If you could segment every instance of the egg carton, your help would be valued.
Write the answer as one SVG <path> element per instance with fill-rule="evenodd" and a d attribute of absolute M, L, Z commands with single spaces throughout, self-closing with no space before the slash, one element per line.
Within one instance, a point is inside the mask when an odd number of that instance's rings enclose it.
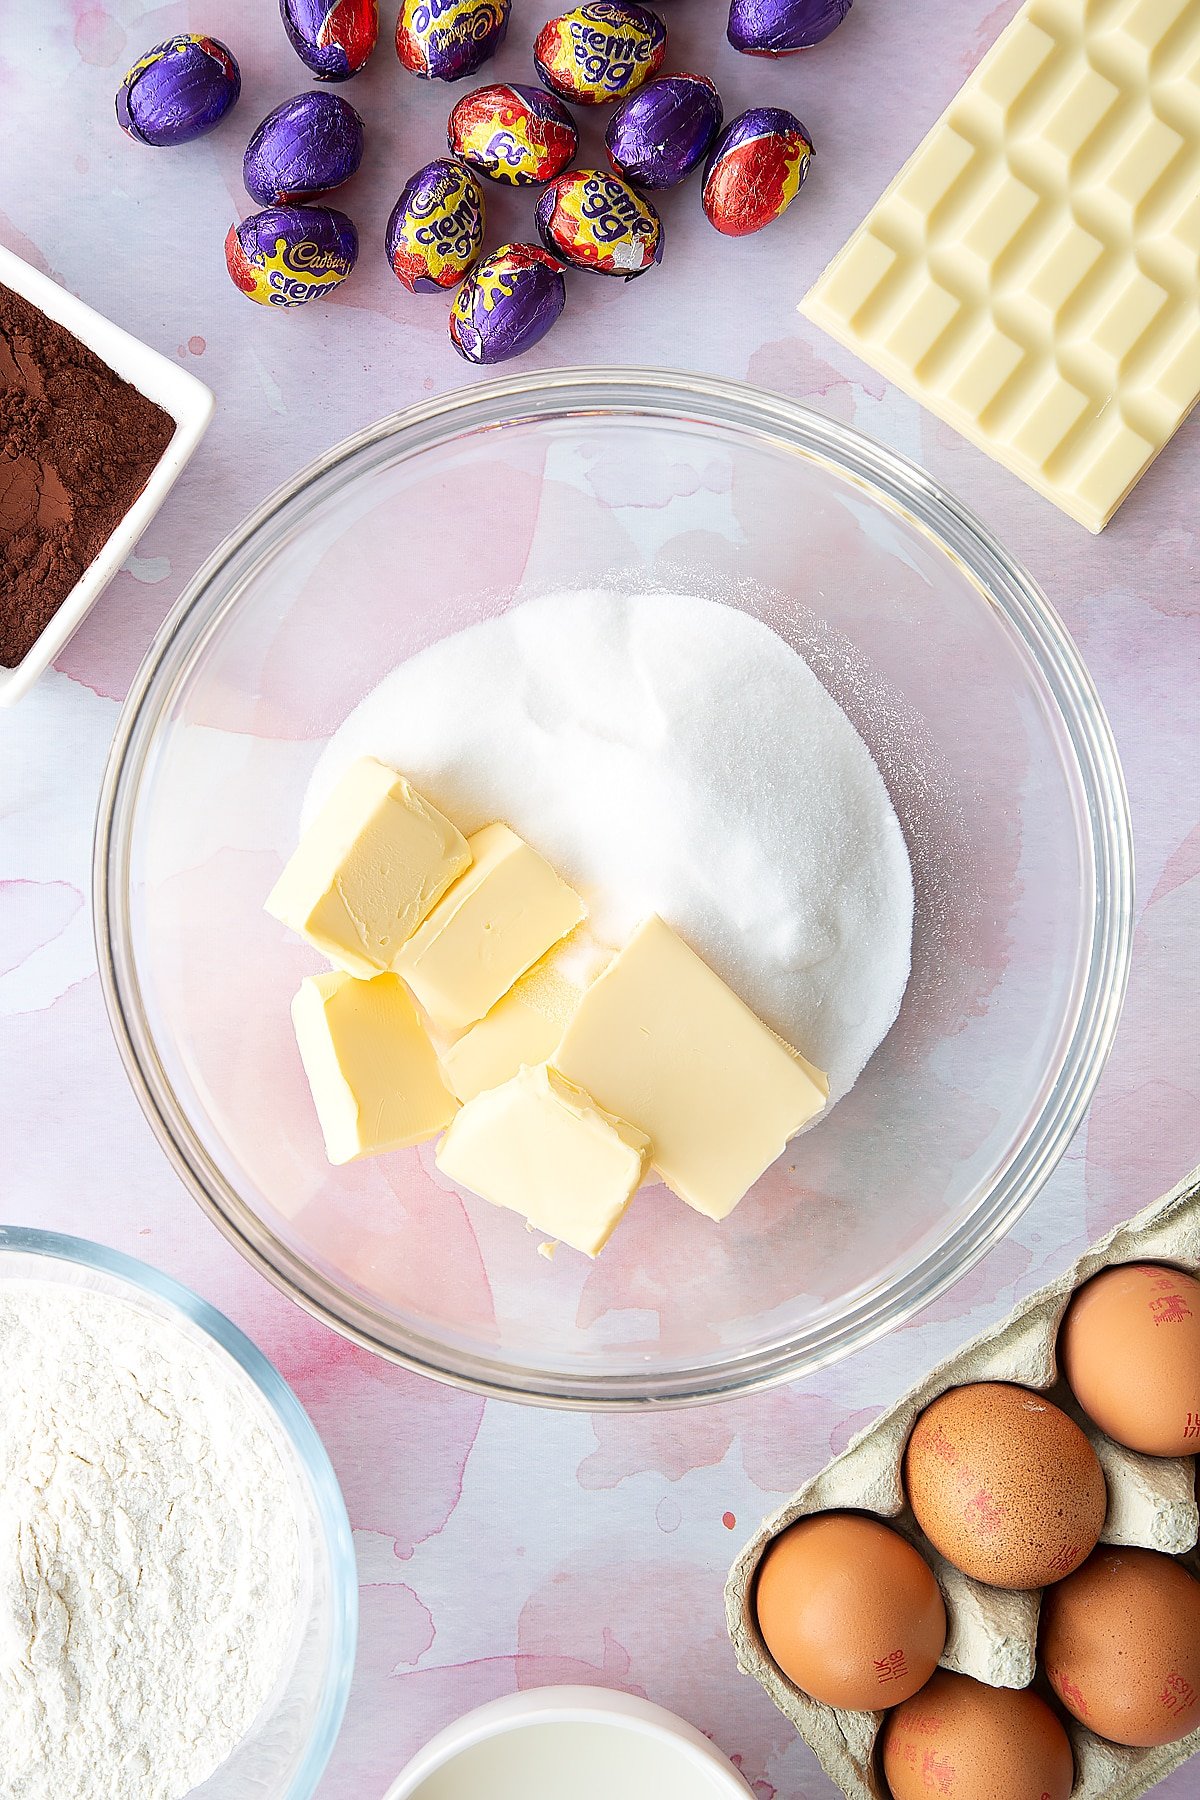
<path fill-rule="evenodd" d="M 1108 1486 L 1109 1503 L 1101 1542 L 1142 1547 L 1187 1558 L 1193 1573 L 1200 1573 L 1195 1554 L 1200 1520 L 1197 1507 L 1195 1459 L 1151 1459 L 1118 1446 L 1090 1425 L 1057 1373 L 1056 1335 L 1075 1288 L 1105 1267 L 1135 1261 L 1166 1262 L 1200 1276 L 1200 1172 L 1198 1168 L 1169 1193 L 1094 1244 L 1064 1275 L 1030 1295 L 998 1326 L 978 1336 L 915 1386 L 764 1522 L 733 1565 L 726 1587 L 727 1621 L 740 1669 L 756 1679 L 814 1750 L 828 1775 L 853 1800 L 889 1800 L 874 1748 L 885 1713 L 837 1709 L 816 1702 L 787 1680 L 772 1660 L 758 1631 L 753 1604 L 755 1573 L 772 1538 L 804 1516 L 839 1509 L 871 1513 L 887 1521 L 921 1550 L 936 1575 L 945 1601 L 949 1629 L 940 1665 L 995 1687 L 1022 1688 L 1034 1681 L 1040 1594 L 997 1589 L 975 1582 L 947 1563 L 924 1538 L 905 1499 L 900 1466 L 909 1434 L 918 1415 L 946 1389 L 974 1382 L 1008 1381 L 1045 1393 L 1083 1427 L 1097 1452 Z M 1200 1748 L 1200 1728 L 1169 1747 L 1131 1750 L 1105 1741 L 1066 1718 L 1077 1770 L 1072 1800 L 1135 1800 Z"/>

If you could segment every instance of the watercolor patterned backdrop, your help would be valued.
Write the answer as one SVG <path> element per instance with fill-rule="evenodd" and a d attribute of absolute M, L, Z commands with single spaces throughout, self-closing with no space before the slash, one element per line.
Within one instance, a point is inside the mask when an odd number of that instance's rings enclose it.
<path fill-rule="evenodd" d="M 258 116 L 307 81 L 283 40 L 273 0 L 0 1 L 0 240 L 207 381 L 218 395 L 218 417 L 196 460 L 105 599 L 34 694 L 0 720 L 0 1071 L 6 1216 L 94 1236 L 180 1274 L 245 1327 L 294 1384 L 325 1438 L 344 1488 L 360 1555 L 363 1613 L 359 1668 L 344 1734 L 321 1790 L 323 1800 L 372 1800 L 425 1738 L 464 1709 L 519 1686 L 578 1679 L 637 1690 L 688 1715 L 738 1761 L 761 1800 L 825 1800 L 833 1789 L 763 1696 L 735 1671 L 722 1626 L 721 1578 L 741 1535 L 935 1359 L 995 1318 L 1096 1234 L 1161 1192 L 1200 1158 L 1200 784 L 1196 783 L 1200 423 L 1187 425 L 1109 530 L 1093 540 L 797 318 L 795 303 L 1016 8 L 983 0 L 859 0 L 844 29 L 811 58 L 770 66 L 736 57 L 723 40 L 723 0 L 663 0 L 674 35 L 671 66 L 709 70 L 733 112 L 759 98 L 793 106 L 814 133 L 819 153 L 809 185 L 786 222 L 755 241 L 725 243 L 704 224 L 693 188 L 666 198 L 667 262 L 639 283 L 582 286 L 559 329 L 530 359 L 542 366 L 597 361 L 683 366 L 751 380 L 873 433 L 924 464 L 975 508 L 1045 586 L 1092 665 L 1124 755 L 1136 822 L 1139 880 L 1134 974 L 1119 1040 L 1086 1126 L 1047 1189 L 1008 1241 L 906 1330 L 800 1388 L 717 1409 L 639 1419 L 541 1414 L 445 1391 L 371 1359 L 309 1321 L 240 1263 L 171 1175 L 128 1091 L 107 1029 L 95 971 L 88 898 L 91 825 L 99 772 L 121 699 L 151 635 L 199 561 L 244 512 L 316 453 L 381 413 L 475 377 L 447 346 L 443 303 L 404 295 L 382 262 L 382 224 L 405 174 L 439 150 L 450 96 L 402 73 L 387 40 L 349 94 L 370 119 L 368 161 L 343 202 L 364 231 L 364 263 L 332 303 L 285 317 L 251 307 L 226 280 L 221 240 L 240 204 L 240 150 Z M 243 63 L 243 103 L 217 135 L 179 152 L 143 150 L 117 132 L 110 98 L 125 65 L 150 44 L 182 28 L 226 37 Z M 513 31 L 494 73 L 522 80 L 547 0 L 515 0 Z M 506 195 L 493 210 L 506 235 L 526 235 L 529 200 Z M 1196 1793 L 1186 1768 L 1162 1786 L 1164 1800 Z"/>

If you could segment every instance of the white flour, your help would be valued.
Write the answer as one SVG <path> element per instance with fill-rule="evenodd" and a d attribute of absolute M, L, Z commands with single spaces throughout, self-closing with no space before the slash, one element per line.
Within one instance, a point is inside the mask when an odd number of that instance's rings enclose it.
<path fill-rule="evenodd" d="M 178 1800 L 210 1775 L 240 1741 L 277 1681 L 292 1639 L 300 1585 L 298 1527 L 289 1479 L 248 1384 L 222 1356 L 194 1342 L 172 1324 L 114 1296 L 33 1280 L 0 1288 L 0 1787 L 3 1800 Z"/>
<path fill-rule="evenodd" d="M 914 893 L 906 845 L 882 779 L 862 739 L 798 654 L 765 625 L 737 609 L 700 598 L 589 593 L 538 598 L 435 644 L 398 667 L 360 704 L 336 734 L 319 763 L 304 805 L 306 822 L 350 761 L 369 753 L 399 769 L 466 833 L 502 819 L 534 845 L 585 896 L 597 938 L 617 948 L 646 914 L 657 910 L 771 1026 L 830 1074 L 832 1102 L 847 1092 L 896 1017 L 910 969 Z"/>

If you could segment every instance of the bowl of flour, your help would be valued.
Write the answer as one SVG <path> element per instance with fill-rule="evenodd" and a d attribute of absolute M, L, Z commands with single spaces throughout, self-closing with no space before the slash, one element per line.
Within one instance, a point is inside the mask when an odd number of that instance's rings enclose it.
<path fill-rule="evenodd" d="M 83 1240 L 13 1226 L 0 1229 L 0 1355 L 5 1371 L 5 1402 L 0 1417 L 0 1684 L 4 1697 L 0 1742 L 4 1793 L 23 1800 L 306 1800 L 315 1792 L 341 1721 L 354 1660 L 357 1596 L 348 1522 L 335 1477 L 315 1431 L 282 1378 L 239 1331 L 195 1295 L 142 1263 Z"/>
<path fill-rule="evenodd" d="M 96 908 L 105 996 L 128 1074 L 164 1149 L 201 1204 L 263 1273 L 352 1340 L 425 1373 L 511 1397 L 571 1405 L 635 1405 L 725 1397 L 812 1371 L 903 1322 L 966 1271 L 1037 1197 L 1083 1116 L 1115 1030 L 1131 946 L 1132 862 L 1125 792 L 1110 732 L 1085 667 L 1044 596 L 980 524 L 922 473 L 856 433 L 774 397 L 720 381 L 649 372 L 578 371 L 511 378 L 430 401 L 352 438 L 270 500 L 199 573 L 142 669 L 116 731 L 97 830 Z M 521 1220 L 460 1190 L 437 1169 L 432 1144 L 331 1169 L 287 1017 L 293 993 L 320 959 L 263 912 L 263 902 L 323 793 L 363 753 L 390 763 L 466 831 L 502 818 L 569 880 L 588 903 L 588 948 L 602 957 L 657 912 L 770 1027 L 830 1075 L 830 1104 L 719 1225 L 652 1185 L 637 1194 L 600 1258 L 539 1258 Z"/>

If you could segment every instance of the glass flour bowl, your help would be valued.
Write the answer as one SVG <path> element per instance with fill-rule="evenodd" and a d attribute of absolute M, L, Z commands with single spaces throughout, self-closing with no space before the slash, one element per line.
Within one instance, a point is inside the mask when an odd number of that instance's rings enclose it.
<path fill-rule="evenodd" d="M 851 430 L 767 394 L 707 378 L 648 372 L 572 370 L 508 379 L 425 402 L 341 444 L 262 506 L 197 575 L 152 647 L 119 721 L 101 800 L 95 866 L 97 940 L 109 1011 L 131 1080 L 164 1148 L 198 1200 L 247 1258 L 310 1311 L 362 1345 L 437 1377 L 508 1397 L 593 1407 L 720 1398 L 813 1371 L 908 1318 L 991 1248 L 1038 1193 L 1082 1118 L 1115 1031 L 1131 951 L 1132 853 L 1126 797 L 1111 734 L 1083 663 L 1043 595 L 978 523 L 918 469 Z M 539 1257 L 519 1218 L 457 1193 L 436 1171 L 430 1146 L 334 1170 L 326 1164 L 289 1023 L 291 994 L 318 961 L 262 912 L 262 901 L 294 844 L 302 794 L 323 745 L 352 708 L 397 663 L 446 634 L 540 592 L 608 586 L 710 594 L 761 615 L 803 654 L 871 747 L 908 839 L 917 890 L 913 974 L 898 1021 L 850 1095 L 790 1150 L 721 1227 L 653 1189 L 639 1197 L 601 1259 Z"/>
<path fill-rule="evenodd" d="M 91 1241 L 30 1228 L 0 1225 L 0 1282 L 50 1282 L 115 1296 L 158 1318 L 168 1320 L 198 1346 L 230 1357 L 260 1402 L 259 1410 L 292 1481 L 300 1539 L 302 1589 L 291 1653 L 272 1694 L 245 1737 L 206 1781 L 190 1791 L 187 1800 L 310 1800 L 316 1792 L 342 1722 L 354 1670 L 358 1617 L 357 1574 L 349 1521 L 334 1471 L 317 1433 L 289 1386 L 262 1353 L 224 1316 L 184 1286 L 142 1262 Z"/>

